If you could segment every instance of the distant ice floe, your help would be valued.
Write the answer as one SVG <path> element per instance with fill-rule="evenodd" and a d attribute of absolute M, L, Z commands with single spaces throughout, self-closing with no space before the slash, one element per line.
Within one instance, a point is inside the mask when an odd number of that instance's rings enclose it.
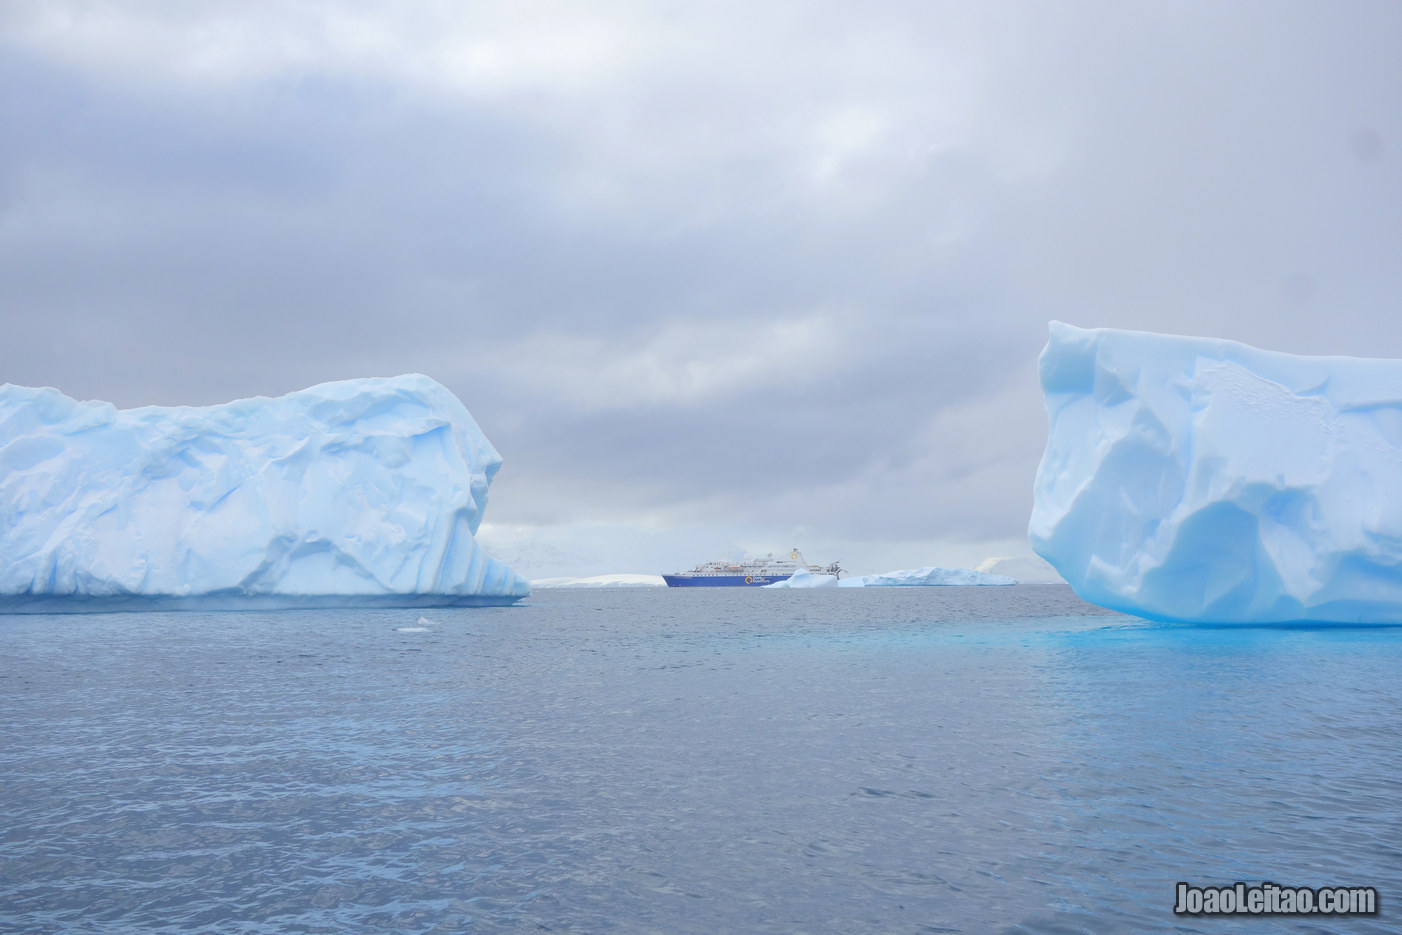
<path fill-rule="evenodd" d="M 666 583 L 660 575 L 644 574 L 609 574 L 589 577 L 558 577 L 535 579 L 530 582 L 532 588 L 541 589 L 580 588 L 620 588 L 665 587 Z"/>
<path fill-rule="evenodd" d="M 1018 584 L 1017 578 L 971 569 L 957 568 L 925 567 L 849 578 L 840 582 L 840 587 L 899 587 L 922 586 L 1006 586 Z"/>
<path fill-rule="evenodd" d="M 1261 350 L 1230 341 L 1103 329 L 1084 330 L 1054 321 L 1039 366 L 1050 432 L 1036 480 L 1029 535 L 1032 548 L 1051 563 L 1084 600 L 1152 619 L 1230 623 L 1322 622 L 1402 623 L 1402 361 L 1298 356 Z"/>
<path fill-rule="evenodd" d="M 788 579 L 764 587 L 771 588 L 796 588 L 839 587 L 848 588 L 871 587 L 954 586 L 1001 586 L 1018 584 L 1017 580 L 1006 576 L 969 569 L 949 569 L 937 567 L 894 571 L 840 580 L 831 575 L 815 575 L 805 570 L 801 570 Z"/>
<path fill-rule="evenodd" d="M 474 539 L 501 459 L 458 398 L 425 375 L 330 382 L 277 398 L 249 398 L 211 407 L 145 407 L 123 411 L 103 402 L 79 402 L 54 389 L 0 385 L 0 611 L 61 612 L 111 610 L 470 605 L 510 603 L 529 594 L 528 582 L 486 554 Z"/>
<path fill-rule="evenodd" d="M 799 569 L 790 578 L 761 587 L 774 589 L 795 588 L 814 588 L 837 587 L 840 580 L 834 575 L 814 574 L 806 569 Z"/>
<path fill-rule="evenodd" d="M 1029 555 L 1018 557 L 990 556 L 973 567 L 977 571 L 993 573 L 1014 578 L 1020 583 L 1053 583 L 1064 584 L 1063 579 L 1052 566 L 1039 556 Z"/>

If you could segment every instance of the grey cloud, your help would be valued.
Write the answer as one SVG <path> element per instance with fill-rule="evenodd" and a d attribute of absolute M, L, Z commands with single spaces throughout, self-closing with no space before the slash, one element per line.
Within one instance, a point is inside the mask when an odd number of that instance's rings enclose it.
<path fill-rule="evenodd" d="M 578 69 L 542 58 L 486 89 L 433 78 L 433 31 L 404 19 L 383 22 L 385 36 L 419 35 L 424 61 L 307 55 L 197 80 L 173 65 L 58 53 L 11 20 L 0 29 L 0 378 L 129 403 L 206 403 L 353 376 L 418 370 L 439 377 L 464 399 L 507 459 L 492 519 L 549 526 L 650 518 L 821 527 L 854 541 L 944 535 L 971 542 L 1020 537 L 1044 427 L 1032 368 L 1049 320 L 1220 335 L 1290 351 L 1402 355 L 1402 336 L 1391 324 L 1402 240 L 1402 13 L 1392 4 L 1349 4 L 1345 13 L 1308 4 L 1090 4 L 1005 6 L 909 4 L 617 9 L 601 49 L 584 49 Z M 709 398 L 679 393 L 650 400 L 616 359 L 697 326 L 742 346 L 761 324 L 817 317 L 837 321 L 838 342 Z M 279 30 L 311 29 L 258 5 L 220 7 L 220 23 Z M 535 33 L 565 43 L 550 9 L 521 6 L 509 50 Z M 521 348 L 546 341 L 598 350 L 573 363 Z M 591 375 L 619 399 L 609 406 L 563 391 Z M 490 40 L 491 24 L 474 23 L 463 40 Z M 672 344 L 666 366 L 688 362 Z"/>

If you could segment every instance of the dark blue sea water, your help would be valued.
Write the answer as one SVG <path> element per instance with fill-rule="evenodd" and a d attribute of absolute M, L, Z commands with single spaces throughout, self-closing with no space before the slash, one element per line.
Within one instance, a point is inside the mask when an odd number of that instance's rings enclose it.
<path fill-rule="evenodd" d="M 18 933 L 403 933 L 1372 932 L 1402 929 L 1402 628 L 1217 628 L 1153 624 L 1087 607 L 1060 586 L 825 591 L 637 590 L 540 592 L 523 606 L 470 610 L 132 614 L 0 617 L 0 931 Z M 1176 881 L 1376 885 L 1383 909 L 1376 918 L 1243 920 L 1171 915 Z"/>

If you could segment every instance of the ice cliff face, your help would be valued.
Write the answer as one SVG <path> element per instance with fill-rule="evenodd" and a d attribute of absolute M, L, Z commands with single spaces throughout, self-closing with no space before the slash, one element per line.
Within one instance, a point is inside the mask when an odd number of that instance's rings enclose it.
<path fill-rule="evenodd" d="M 456 396 L 426 376 L 329 382 L 275 399 L 253 398 L 210 407 L 116 409 L 108 403 L 74 401 L 56 390 L 3 385 L 0 395 L 0 610 L 92 610 L 128 607 L 238 608 L 359 604 L 394 606 L 506 603 L 529 594 L 528 583 L 488 555 L 473 541 L 500 458 Z"/>
<path fill-rule="evenodd" d="M 1225 622 L 1402 622 L 1402 361 L 1297 357 L 1225 341 L 1110 330 L 1084 330 L 1054 322 L 1039 367 L 1051 431 L 1035 484 L 1035 504 L 1029 527 L 1030 544 L 1089 602 L 1155 619 Z"/>

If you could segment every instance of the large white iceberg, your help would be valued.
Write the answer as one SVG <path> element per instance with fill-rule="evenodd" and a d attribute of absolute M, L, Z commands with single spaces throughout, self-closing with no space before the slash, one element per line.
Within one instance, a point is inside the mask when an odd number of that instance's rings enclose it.
<path fill-rule="evenodd" d="M 527 581 L 484 553 L 474 539 L 500 458 L 457 397 L 422 374 L 327 383 L 274 399 L 259 397 L 211 407 L 147 407 L 121 411 L 103 402 L 78 402 L 51 388 L 0 386 L 0 610 L 51 611 L 138 608 L 226 608 L 360 605 L 415 606 L 508 603 L 530 594 Z"/>
<path fill-rule="evenodd" d="M 971 569 L 959 568 L 925 567 L 916 569 L 901 570 L 850 578 L 840 581 L 840 587 L 899 587 L 922 586 L 1007 586 L 1019 584 L 1016 579 L 1003 575 Z"/>
<path fill-rule="evenodd" d="M 1083 330 L 1054 321 L 1039 367 L 1051 431 L 1036 480 L 1029 536 L 1032 545 L 1087 601 L 1153 619 L 1219 622 L 1402 622 L 1402 362 L 1334 357 L 1303 357 L 1259 350 L 1234 342 L 1112 330 Z"/>
<path fill-rule="evenodd" d="M 969 569 L 957 568 L 925 567 L 848 578 L 840 580 L 835 576 L 810 573 L 807 569 L 801 569 L 787 579 L 763 587 L 770 588 L 812 588 L 835 587 L 851 588 L 868 587 L 957 586 L 1017 585 L 1017 580 L 1007 576 Z"/>

